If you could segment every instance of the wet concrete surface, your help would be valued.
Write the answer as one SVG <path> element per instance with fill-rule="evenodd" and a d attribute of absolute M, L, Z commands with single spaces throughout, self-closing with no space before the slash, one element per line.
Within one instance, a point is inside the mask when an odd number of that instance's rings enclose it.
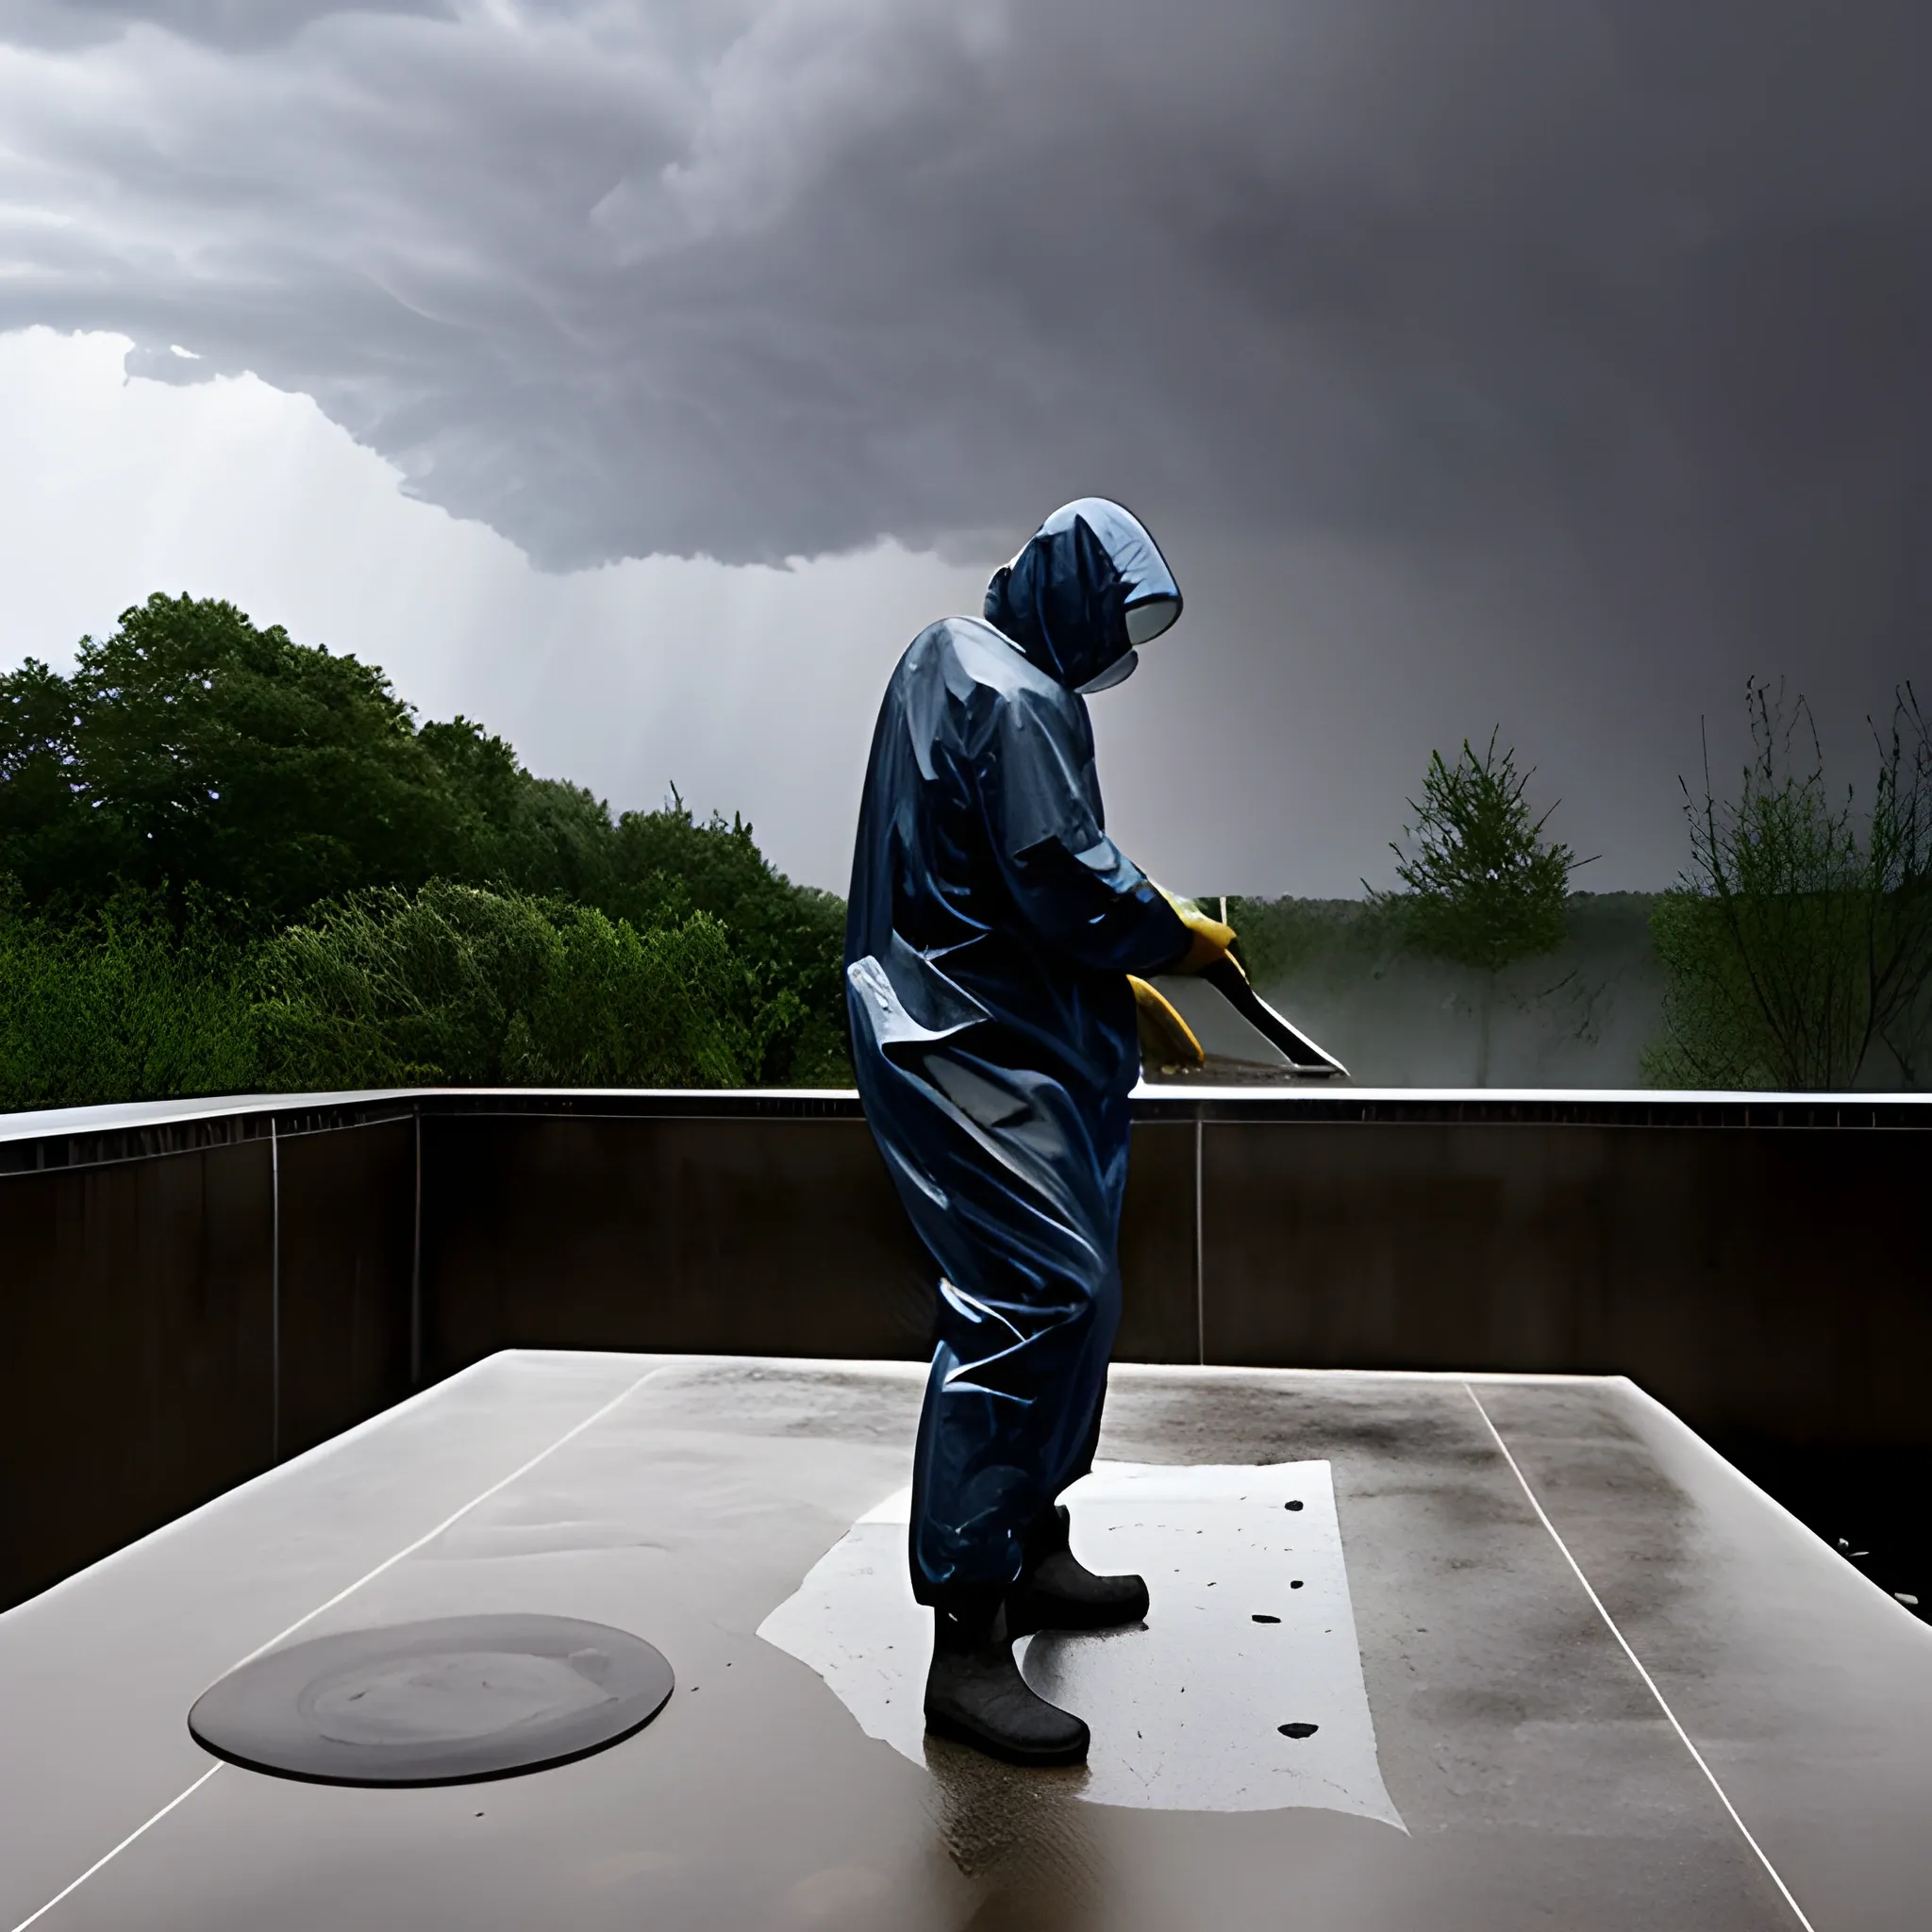
<path fill-rule="evenodd" d="M 1382 1781 L 1403 1825 L 1306 1805 L 1257 1812 L 1132 1809 L 1088 1800 L 1083 1771 L 1019 1772 L 936 1741 L 916 1764 L 863 1731 L 824 1680 L 755 1632 L 856 1523 L 906 1483 L 922 1376 L 913 1365 L 507 1353 L 229 1495 L 0 1617 L 0 1926 L 189 1928 L 869 1927 L 1502 1927 L 1893 1928 L 1924 1923 L 1932 1841 L 1932 1635 L 1626 1382 L 1117 1368 L 1101 1455 L 1138 1465 L 1328 1463 Z M 262 1647 L 379 1623 L 512 1611 L 577 1617 L 634 1631 L 672 1659 L 679 1689 L 646 1730 L 592 1758 L 494 1784 L 400 1791 L 316 1787 L 215 1765 L 188 1737 L 186 1710 L 211 1681 Z"/>

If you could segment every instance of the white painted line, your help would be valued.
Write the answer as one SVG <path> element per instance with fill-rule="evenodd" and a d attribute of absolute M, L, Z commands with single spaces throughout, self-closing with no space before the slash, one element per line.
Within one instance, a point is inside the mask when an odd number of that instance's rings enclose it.
<path fill-rule="evenodd" d="M 231 1666 L 230 1671 L 238 1670 L 285 1642 L 290 1637 L 445 1532 L 467 1514 L 529 1473 L 563 1446 L 611 1413 L 644 1384 L 673 1365 L 661 1364 L 645 1372 L 613 1398 L 517 1468 L 445 1517 L 432 1528 L 315 1607 Z"/>
<path fill-rule="evenodd" d="M 1751 1832 L 1700 1751 L 1683 1726 L 1652 1676 L 1630 1645 L 1540 1502 L 1523 1472 L 1472 1385 L 1465 1381 L 1463 1386 L 1537 1516 L 1556 1544 L 1609 1632 L 1620 1646 L 1750 1848 L 1763 1867 L 1805 1932 L 1816 1931 L 1759 1842 Z"/>
<path fill-rule="evenodd" d="M 188 1511 L 49 1586 L 46 1590 L 0 1612 L 0 1624 L 31 1606 L 39 1606 L 57 1593 L 79 1587 L 109 1566 L 116 1566 L 206 1520 L 209 1512 L 224 1510 L 258 1490 L 323 1459 L 347 1444 L 385 1427 L 444 1395 L 447 1391 L 519 1350 L 504 1350 L 483 1357 L 436 1383 L 421 1390 L 281 1463 L 261 1470 L 195 1509 Z"/>
<path fill-rule="evenodd" d="M 183 1803 L 225 1767 L 217 1762 L 56 1894 L 12 1928 L 12 1932 L 25 1932 L 161 1820 Z"/>
<path fill-rule="evenodd" d="M 507 1475 L 485 1489 L 425 1533 L 294 1622 L 229 1668 L 237 1671 L 284 1642 L 291 1636 L 445 1532 L 463 1517 L 535 1469 L 545 1459 L 615 1410 L 642 1386 L 675 1363 L 660 1363 L 640 1376 L 587 1418 L 583 1419 Z M 12 1928 L 12 1932 L 25 1931 L 210 1780 L 224 1766 L 217 1762 L 50 1899 Z"/>

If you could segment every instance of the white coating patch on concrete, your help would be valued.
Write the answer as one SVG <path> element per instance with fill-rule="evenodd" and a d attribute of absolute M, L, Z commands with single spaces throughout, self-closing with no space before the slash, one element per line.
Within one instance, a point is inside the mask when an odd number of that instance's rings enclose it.
<path fill-rule="evenodd" d="M 1140 1571 L 1153 1596 L 1147 1627 L 1095 1634 L 1041 1633 L 1021 1649 L 1022 1670 L 1038 1690 L 1086 1719 L 1093 1737 L 1083 1797 L 1091 1802 L 1143 1808 L 1226 1812 L 1306 1807 L 1353 1813 L 1406 1829 L 1382 1783 L 1358 1650 L 1328 1463 L 1316 1461 L 1258 1466 L 1102 1464 L 1069 1491 L 1075 1552 L 1095 1571 Z M 924 1765 L 923 1686 L 930 1649 L 930 1616 L 912 1599 L 905 1555 L 909 1491 L 902 1490 L 862 1517 L 757 1633 L 819 1674 L 868 1735 Z M 1312 1736 L 1284 1737 L 1282 1724 L 1314 1724 Z"/>

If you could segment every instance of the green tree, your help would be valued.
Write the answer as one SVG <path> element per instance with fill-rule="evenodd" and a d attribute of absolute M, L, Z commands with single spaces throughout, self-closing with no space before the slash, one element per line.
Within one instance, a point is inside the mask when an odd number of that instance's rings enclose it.
<path fill-rule="evenodd" d="M 21 719 L 5 748 L 8 799 L 0 860 L 31 895 L 99 904 L 121 883 L 168 891 L 177 912 L 189 886 L 265 920 L 291 914 L 325 896 L 372 883 L 413 883 L 437 871 L 452 852 L 458 826 L 450 788 L 382 673 L 350 657 L 295 644 L 279 625 L 262 629 L 226 602 L 156 595 L 124 612 L 112 634 L 82 639 L 74 678 L 62 679 L 33 661 L 0 683 L 6 711 Z"/>
<path fill-rule="evenodd" d="M 418 733 L 419 741 L 439 767 L 449 789 L 456 819 L 451 848 L 441 869 L 449 876 L 477 882 L 502 882 L 527 893 L 566 895 L 585 902 L 603 903 L 614 883 L 615 835 L 608 807 L 583 787 L 536 777 L 523 767 L 510 744 L 461 715 L 446 723 L 429 722 Z"/>
<path fill-rule="evenodd" d="M 648 952 L 658 931 L 685 932 L 699 914 L 716 923 L 740 979 L 749 971 L 757 1052 L 741 1079 L 823 1085 L 849 1080 L 841 967 L 844 907 L 836 896 L 791 884 L 766 860 L 742 820 L 698 822 L 681 801 L 613 823 L 608 807 L 584 788 L 532 775 L 508 742 L 463 716 L 420 727 L 379 669 L 293 640 L 221 601 L 157 595 L 125 612 L 108 637 L 83 639 L 71 678 L 34 659 L 0 678 L 0 881 L 11 874 L 25 907 L 84 921 L 127 891 L 166 910 L 178 933 L 193 914 L 260 937 L 323 905 L 343 933 L 341 907 L 378 888 L 408 895 L 436 879 L 490 889 L 501 908 L 560 896 L 603 914 L 626 959 L 625 927 Z M 502 912 L 511 928 L 531 936 L 523 912 Z M 464 940 L 469 957 L 489 944 L 479 931 Z"/>
<path fill-rule="evenodd" d="M 848 1084 L 851 1076 L 845 1018 L 842 958 L 846 908 L 838 895 L 792 883 L 769 863 L 756 844 L 752 824 L 736 816 L 727 824 L 719 813 L 700 823 L 673 788 L 671 800 L 657 812 L 625 812 L 616 824 L 612 884 L 597 903 L 642 928 L 704 911 L 725 924 L 770 1001 L 788 1001 L 789 1021 L 772 1032 L 758 1078 L 784 1085 Z"/>
<path fill-rule="evenodd" d="M 1403 834 L 1414 849 L 1391 841 L 1404 894 L 1381 895 L 1369 889 L 1371 900 L 1392 902 L 1407 944 L 1482 974 L 1476 1084 L 1488 1085 L 1495 978 L 1508 964 L 1554 950 L 1563 941 L 1570 875 L 1581 862 L 1566 843 L 1546 841 L 1542 833 L 1553 809 L 1535 817 L 1525 796 L 1530 772 L 1517 773 L 1513 750 L 1496 751 L 1497 726 L 1483 755 L 1477 756 L 1467 739 L 1453 765 L 1433 751 L 1421 802 L 1407 801 L 1417 819 Z"/>
<path fill-rule="evenodd" d="M 11 876 L 31 905 L 99 899 L 122 857 L 124 841 L 117 824 L 102 818 L 81 771 L 78 749 L 84 699 L 71 681 L 31 657 L 16 672 L 0 675 L 0 873 Z"/>
<path fill-rule="evenodd" d="M 1701 800 L 1683 786 L 1691 863 L 1652 916 L 1652 938 L 1666 974 L 1665 1035 L 1646 1058 L 1645 1076 L 1662 1085 L 1827 1091 L 1857 1085 L 1884 1046 L 1907 1085 L 1921 1079 L 1932 1008 L 1932 738 L 1909 683 L 1898 691 L 1888 733 L 1873 730 L 1877 757 L 1870 809 L 1860 813 L 1852 789 L 1840 801 L 1828 789 L 1813 717 L 1801 695 L 1787 713 L 1782 694 L 1752 679 L 1745 689 L 1754 749 L 1735 801 L 1717 798 L 1707 762 Z"/>

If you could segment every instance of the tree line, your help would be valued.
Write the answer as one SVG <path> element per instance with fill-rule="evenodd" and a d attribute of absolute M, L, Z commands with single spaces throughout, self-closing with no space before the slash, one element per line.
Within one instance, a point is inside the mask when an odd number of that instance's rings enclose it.
<path fill-rule="evenodd" d="M 615 815 L 585 788 L 532 775 L 503 740 L 465 717 L 419 724 L 380 669 L 257 625 L 228 602 L 157 595 L 125 612 L 111 634 L 82 640 L 71 676 L 31 658 L 0 679 L 0 1106 L 21 1107 L 223 1091 L 285 1091 L 422 1082 L 675 1085 L 821 1084 L 847 1078 L 840 954 L 844 908 L 837 896 L 791 884 L 766 861 L 742 820 L 699 822 L 675 794 L 660 810 Z"/>
<path fill-rule="evenodd" d="M 508 742 L 465 717 L 419 724 L 380 669 L 257 625 L 229 603 L 156 594 L 80 646 L 71 676 L 31 658 L 0 679 L 0 1108 L 225 1091 L 301 1091 L 425 1083 L 703 1086 L 847 1083 L 839 898 L 789 882 L 767 862 L 742 820 L 699 822 L 675 794 L 659 810 L 616 814 L 583 787 L 531 774 Z M 1705 774 L 1683 793 L 1690 858 L 1650 921 L 1666 984 L 1663 1032 L 1644 1061 L 1659 1086 L 1816 1090 L 1890 1080 L 1922 1085 L 1932 1060 L 1932 738 L 1909 684 L 1898 691 L 1863 796 L 1829 787 L 1808 708 L 1754 682 L 1746 689 L 1755 752 L 1733 792 Z M 1478 976 L 1478 1081 L 1487 1081 L 1490 1010 L 1500 973 L 1561 944 L 1576 857 L 1528 802 L 1528 772 L 1493 731 L 1484 748 L 1433 755 L 1394 853 L 1398 891 L 1367 893 L 1362 914 L 1393 945 L 1453 961 Z M 1265 981 L 1298 942 L 1290 907 L 1231 900 L 1250 970 Z"/>

